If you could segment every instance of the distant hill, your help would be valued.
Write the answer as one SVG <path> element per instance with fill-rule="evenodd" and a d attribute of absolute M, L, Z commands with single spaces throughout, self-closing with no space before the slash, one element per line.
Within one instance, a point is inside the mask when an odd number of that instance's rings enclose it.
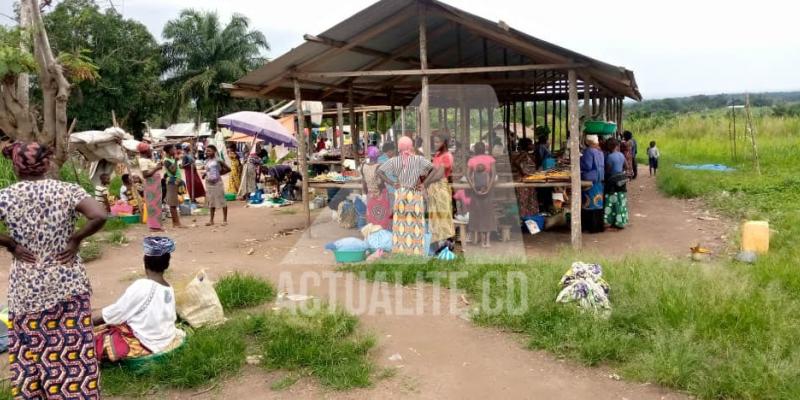
<path fill-rule="evenodd" d="M 721 108 L 733 105 L 743 105 L 745 100 L 745 93 L 731 94 L 701 95 L 686 97 L 649 100 L 637 103 L 625 104 L 629 113 L 643 114 L 676 113 L 695 112 Z M 769 93 L 750 93 L 750 99 L 752 107 L 764 107 L 795 108 L 793 103 L 800 103 L 800 92 L 771 92 Z"/>

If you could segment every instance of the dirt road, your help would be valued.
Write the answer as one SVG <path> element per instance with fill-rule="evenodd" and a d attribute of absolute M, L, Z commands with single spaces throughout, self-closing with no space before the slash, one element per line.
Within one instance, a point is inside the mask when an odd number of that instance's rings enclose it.
<path fill-rule="evenodd" d="M 256 367 L 247 367 L 243 374 L 198 397 L 189 392 L 164 393 L 163 398 L 309 399 L 316 398 L 349 399 L 384 398 L 459 399 L 499 398 L 512 399 L 683 399 L 687 397 L 652 385 L 617 381 L 609 377 L 611 371 L 581 367 L 543 352 L 526 350 L 521 340 L 512 334 L 477 327 L 459 316 L 466 306 L 456 295 L 429 286 L 398 288 L 361 282 L 351 276 L 333 274 L 332 256 L 323 252 L 319 227 L 331 218 L 324 210 L 314 219 L 318 225 L 311 233 L 291 232 L 303 223 L 298 209 L 246 209 L 239 203 L 232 206 L 230 226 L 205 228 L 203 216 L 196 221 L 196 227 L 168 232 L 178 242 L 169 279 L 182 281 L 204 267 L 215 277 L 235 270 L 253 273 L 281 283 L 281 289 L 332 300 L 359 314 L 364 332 L 373 333 L 379 342 L 372 357 L 379 366 L 396 368 L 396 376 L 377 382 L 373 388 L 344 392 L 330 392 L 315 385 L 312 380 L 302 380 L 289 389 L 279 392 L 270 391 L 270 384 L 281 377 L 280 373 L 266 374 Z M 658 194 L 651 179 L 643 177 L 630 185 L 632 226 L 625 231 L 584 237 L 588 251 L 606 255 L 620 255 L 634 251 L 658 251 L 674 257 L 685 257 L 689 247 L 699 242 L 716 249 L 724 246 L 725 223 L 708 219 L 695 203 L 665 198 Z M 126 232 L 131 244 L 125 247 L 107 249 L 102 259 L 89 265 L 88 270 L 95 290 L 93 304 L 98 308 L 116 299 L 141 270 L 140 241 L 147 233 L 141 226 Z M 527 247 L 528 253 L 552 252 L 554 247 L 570 240 L 566 234 L 547 234 L 535 238 Z M 385 304 L 423 305 L 423 313 L 414 315 L 396 315 L 397 307 L 370 307 L 376 301 Z M 359 283 L 363 283 L 366 302 L 349 301 L 342 295 Z M 0 258 L 0 281 L 7 281 L 9 258 L 4 254 Z M 452 303 L 455 312 L 435 312 L 437 302 L 447 311 Z"/>

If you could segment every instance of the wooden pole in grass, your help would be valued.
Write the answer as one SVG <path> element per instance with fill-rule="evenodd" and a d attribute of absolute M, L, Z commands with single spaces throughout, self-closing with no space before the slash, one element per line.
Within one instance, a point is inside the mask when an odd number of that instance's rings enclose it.
<path fill-rule="evenodd" d="M 756 133 L 751 111 L 750 99 L 749 94 L 746 94 L 745 102 L 745 106 L 747 122 L 747 131 L 750 137 L 752 148 L 753 156 L 753 160 L 754 166 L 758 175 L 761 176 L 760 162 L 757 148 Z"/>
<path fill-rule="evenodd" d="M 568 74 L 569 96 L 570 134 L 571 190 L 571 240 L 573 249 L 577 250 L 582 248 L 582 231 L 581 218 L 582 184 L 580 176 L 580 164 L 579 160 L 580 154 L 579 144 L 580 138 L 580 129 L 578 117 L 578 108 L 577 75 L 575 70 L 569 70 Z"/>
<path fill-rule="evenodd" d="M 305 117 L 302 108 L 301 88 L 297 79 L 293 79 L 294 91 L 297 115 L 298 133 L 298 150 L 299 166 L 302 177 L 302 207 L 305 217 L 305 225 L 306 229 L 310 228 L 311 224 L 310 212 L 308 194 L 309 189 L 308 184 L 309 179 L 306 153 L 307 139 L 305 136 Z"/>

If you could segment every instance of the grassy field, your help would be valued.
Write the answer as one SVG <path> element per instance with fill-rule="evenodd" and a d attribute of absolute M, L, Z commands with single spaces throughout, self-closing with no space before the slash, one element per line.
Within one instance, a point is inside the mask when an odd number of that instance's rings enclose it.
<path fill-rule="evenodd" d="M 741 137 L 738 162 L 731 160 L 727 121 L 721 113 L 677 117 L 664 121 L 637 121 L 651 128 L 636 133 L 641 147 L 651 140 L 657 140 L 663 156 L 658 186 L 666 193 L 680 197 L 700 197 L 736 221 L 747 218 L 768 219 L 775 230 L 772 252 L 754 265 L 743 265 L 724 259 L 715 264 L 693 264 L 687 261 L 670 261 L 646 255 L 633 255 L 621 260 L 602 259 L 589 254 L 567 254 L 520 264 L 488 265 L 438 264 L 372 264 L 352 268 L 372 279 L 400 279 L 407 284 L 420 278 L 433 281 L 437 275 L 457 270 L 469 273 L 458 281 L 458 287 L 466 291 L 476 306 L 473 321 L 523 334 L 531 348 L 544 349 L 589 365 L 609 365 L 626 378 L 659 384 L 685 391 L 703 399 L 800 399 L 800 348 L 795 344 L 800 323 L 800 279 L 795 262 L 800 254 L 793 241 L 800 237 L 800 179 L 796 176 L 800 127 L 800 119 L 759 118 L 756 123 L 763 176 L 755 175 L 750 158 L 744 158 Z M 611 287 L 612 315 L 605 320 L 555 302 L 560 277 L 576 259 L 601 263 Z M 673 163 L 724 163 L 739 169 L 734 173 L 689 172 L 673 168 Z M 485 284 L 485 278 L 495 271 L 522 273 L 529 285 L 522 291 L 495 280 Z M 508 308 L 492 313 L 487 310 L 499 300 L 525 304 L 521 315 Z M 626 125 L 636 129 L 636 123 Z"/>
<path fill-rule="evenodd" d="M 252 276 L 235 274 L 221 279 L 215 286 L 221 301 L 225 306 L 227 322 L 217 327 L 189 330 L 187 341 L 183 347 L 167 355 L 164 360 L 139 371 L 119 366 L 105 366 L 102 371 L 103 390 L 106 395 L 140 396 L 150 398 L 169 389 L 198 390 L 219 385 L 223 380 L 240 373 L 248 357 L 255 357 L 259 365 L 267 371 L 280 370 L 288 374 L 273 385 L 273 390 L 285 389 L 302 377 L 309 376 L 317 380 L 325 387 L 337 390 L 370 386 L 378 374 L 367 355 L 374 345 L 373 338 L 356 333 L 358 319 L 338 309 L 323 307 L 307 313 L 295 313 L 288 311 L 267 311 L 251 309 L 275 298 L 275 290 L 271 283 Z"/>

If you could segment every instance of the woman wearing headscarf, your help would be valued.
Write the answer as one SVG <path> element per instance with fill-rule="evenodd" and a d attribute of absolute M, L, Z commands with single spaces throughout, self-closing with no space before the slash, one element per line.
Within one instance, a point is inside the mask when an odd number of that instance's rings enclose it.
<path fill-rule="evenodd" d="M 389 205 L 388 194 L 383 182 L 377 173 L 381 165 L 378 161 L 381 154 L 379 150 L 376 146 L 370 146 L 367 150 L 367 155 L 368 163 L 361 166 L 361 170 L 363 191 L 367 196 L 367 213 L 366 217 L 368 223 L 380 226 L 384 229 L 391 229 L 391 224 L 392 212 Z"/>
<path fill-rule="evenodd" d="M 582 181 L 591 181 L 593 186 L 583 191 L 583 202 L 582 219 L 585 229 L 591 233 L 598 233 L 604 231 L 604 187 L 603 183 L 605 179 L 605 164 L 604 155 L 600 148 L 599 138 L 595 135 L 586 135 L 586 147 L 580 159 L 581 177 Z"/>
<path fill-rule="evenodd" d="M 184 228 L 180 220 L 180 215 L 178 207 L 180 206 L 180 199 L 179 199 L 181 188 L 185 186 L 181 170 L 176 159 L 177 151 L 174 145 L 169 144 L 163 147 L 164 162 L 163 164 L 165 173 L 166 183 L 165 203 L 169 206 L 172 220 L 173 228 Z"/>
<path fill-rule="evenodd" d="M 185 338 L 185 333 L 175 326 L 176 317 L 175 291 L 163 276 L 170 265 L 171 255 L 175 250 L 175 244 L 172 239 L 165 237 L 146 237 L 143 242 L 144 254 L 143 260 L 145 276 L 133 282 L 116 302 L 104 308 L 94 316 L 95 332 L 95 351 L 99 359 L 113 362 L 167 352 L 179 346 Z"/>
<path fill-rule="evenodd" d="M 51 153 L 48 148 L 37 143 L 17 143 L 3 149 L 3 154 L 11 160 L 19 182 L 0 190 L 0 220 L 8 228 L 9 234 L 0 234 L 0 242 L 13 256 L 9 277 L 9 319 L 12 326 L 9 337 L 9 354 L 13 397 L 29 399 L 99 399 L 99 366 L 95 353 L 90 301 L 91 291 L 89 280 L 78 252 L 82 241 L 102 228 L 107 217 L 103 206 L 78 185 L 47 178 L 45 174 L 49 171 Z M 89 221 L 82 228 L 76 231 L 75 225 L 79 213 Z"/>
<path fill-rule="evenodd" d="M 246 160 L 242 176 L 242 181 L 238 189 L 237 197 L 241 199 L 246 199 L 252 193 L 256 192 L 261 173 L 262 159 L 258 154 L 259 147 L 253 147 Z"/>
<path fill-rule="evenodd" d="M 143 188 L 146 217 L 146 222 L 150 230 L 155 232 L 164 230 L 161 225 L 162 203 L 163 195 L 161 181 L 161 176 L 162 162 L 155 162 L 152 158 L 152 150 L 150 145 L 146 143 L 140 143 L 137 148 L 139 155 L 139 164 L 144 180 Z"/>
<path fill-rule="evenodd" d="M 192 144 L 186 145 L 184 155 L 181 164 L 184 174 L 186 182 L 186 190 L 192 203 L 197 203 L 197 198 L 202 198 L 206 196 L 206 194 L 202 179 L 198 173 L 193 153 Z"/>
<path fill-rule="evenodd" d="M 432 169 L 432 163 L 421 156 L 415 154 L 414 144 L 411 138 L 403 137 L 398 142 L 399 155 L 392 158 L 381 166 L 378 170 L 378 174 L 385 184 L 394 186 L 396 190 L 396 196 L 393 209 L 393 253 L 400 254 L 422 256 L 427 254 L 425 247 L 425 208 L 423 192 L 423 182 L 430 176 Z M 389 178 L 388 174 L 394 175 L 395 179 Z"/>
<path fill-rule="evenodd" d="M 626 170 L 628 161 L 625 156 L 620 150 L 620 144 L 617 140 L 612 138 L 607 141 L 607 147 L 609 154 L 605 160 L 606 173 L 605 192 L 604 215 L 606 227 L 617 229 L 624 229 L 629 222 L 628 215 L 627 189 L 626 187 L 629 176 Z"/>
<path fill-rule="evenodd" d="M 455 228 L 453 222 L 452 194 L 450 184 L 450 179 L 454 162 L 453 156 L 449 149 L 449 134 L 445 132 L 440 132 L 434 135 L 433 142 L 436 151 L 433 160 L 433 171 L 425 183 L 428 195 L 428 211 L 431 234 L 431 242 L 435 244 L 441 241 L 449 239 L 455 236 Z"/>

